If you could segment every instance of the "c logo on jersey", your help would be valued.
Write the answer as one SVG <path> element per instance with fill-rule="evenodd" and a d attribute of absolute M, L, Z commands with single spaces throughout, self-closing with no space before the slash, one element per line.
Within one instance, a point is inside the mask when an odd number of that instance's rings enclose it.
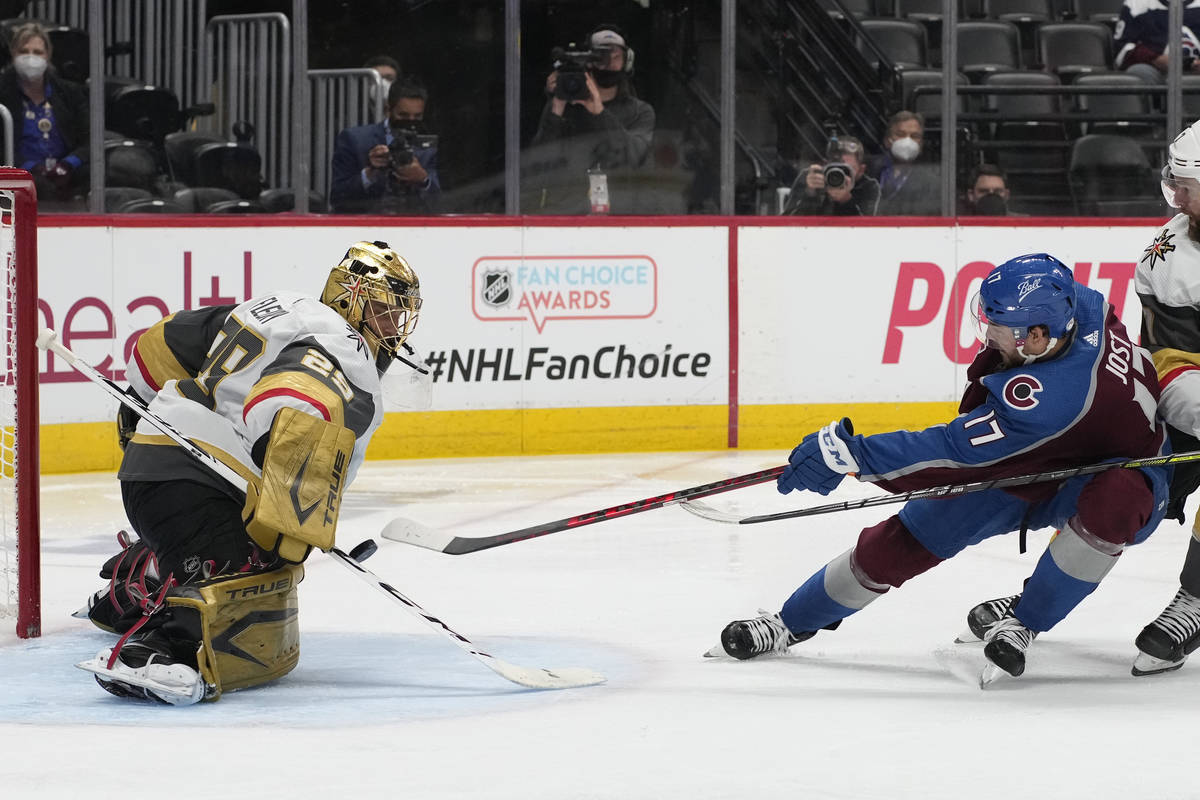
<path fill-rule="evenodd" d="M 1012 407 L 1021 410 L 1027 410 L 1036 407 L 1039 403 L 1036 394 L 1044 389 L 1043 385 L 1033 375 L 1021 374 L 1012 378 L 1004 385 L 1002 395 L 1005 402 Z"/>

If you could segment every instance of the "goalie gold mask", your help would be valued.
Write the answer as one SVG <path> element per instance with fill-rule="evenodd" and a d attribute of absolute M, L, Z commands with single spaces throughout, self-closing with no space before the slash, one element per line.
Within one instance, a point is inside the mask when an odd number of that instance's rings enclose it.
<path fill-rule="evenodd" d="M 341 262 L 332 269 L 320 300 L 335 310 L 366 340 L 381 372 L 386 370 L 416 325 L 421 304 L 419 281 L 416 274 L 403 258 L 382 241 L 370 242 L 362 241 L 351 246 Z"/>

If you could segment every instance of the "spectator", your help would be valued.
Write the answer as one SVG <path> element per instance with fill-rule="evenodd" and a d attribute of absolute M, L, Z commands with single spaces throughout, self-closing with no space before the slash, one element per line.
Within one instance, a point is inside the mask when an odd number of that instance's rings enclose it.
<path fill-rule="evenodd" d="M 382 90 L 382 95 L 385 100 L 392 85 L 398 80 L 401 71 L 398 61 L 386 55 L 376 55 L 366 60 L 364 68 L 374 69 L 379 75 L 383 85 Z M 372 87 L 371 94 L 372 100 L 376 100 L 375 87 Z"/>
<path fill-rule="evenodd" d="M 940 214 L 940 196 L 939 171 L 936 165 L 917 162 L 922 152 L 924 129 L 923 118 L 918 114 L 908 111 L 899 111 L 891 117 L 884 143 L 886 152 L 875 161 L 871 174 L 878 180 L 880 187 L 880 199 L 878 210 L 879 215 L 921 215 L 930 216 Z"/>
<path fill-rule="evenodd" d="M 410 81 L 401 81 L 392 85 L 388 93 L 387 119 L 382 122 L 349 128 L 340 132 L 336 138 L 331 166 L 332 178 L 330 205 L 335 213 L 425 214 L 434 212 L 441 189 L 437 166 L 437 137 L 425 134 L 424 121 L 427 93 L 424 88 Z"/>
<path fill-rule="evenodd" d="M 86 188 L 89 139 L 89 112 L 88 99 L 82 87 L 59 77 L 50 63 L 52 48 L 46 31 L 40 24 L 28 23 L 16 29 L 10 45 L 14 63 L 0 71 L 0 101 L 10 112 L 14 126 L 15 164 L 34 174 L 39 200 L 69 201 L 81 196 Z"/>
<path fill-rule="evenodd" d="M 1114 62 L 1117 69 L 1126 71 L 1151 84 L 1164 84 L 1168 62 L 1169 14 L 1167 3 L 1162 0 L 1124 0 L 1114 32 L 1116 54 Z M 1200 30 L 1200 2 L 1189 0 L 1183 7 L 1183 25 L 1181 47 L 1183 60 L 1181 66 L 1183 72 L 1200 72 L 1200 63 L 1196 60 L 1200 52 L 1200 40 L 1193 31 Z"/>
<path fill-rule="evenodd" d="M 998 166 L 983 163 L 972 172 L 971 181 L 966 193 L 966 214 L 984 216 L 1004 216 L 1009 215 L 1007 204 L 1010 195 L 1005 174 Z"/>
<path fill-rule="evenodd" d="M 536 209 L 564 213 L 584 213 L 587 209 L 588 171 L 606 173 L 614 170 L 637 169 L 645 163 L 654 132 L 655 112 L 652 106 L 636 97 L 631 81 L 634 67 L 634 53 L 616 25 L 602 24 L 587 39 L 591 54 L 581 72 L 571 68 L 580 65 L 567 54 L 556 54 L 555 68 L 546 79 L 546 91 L 550 96 L 542 112 L 533 145 L 557 145 L 563 149 L 558 158 L 546 158 L 566 165 L 543 173 L 548 182 L 542 186 Z M 614 202 L 615 212 L 630 211 Z"/>
<path fill-rule="evenodd" d="M 794 181 L 784 215 L 833 215 L 837 216 L 872 215 L 876 214 L 880 190 L 879 183 L 866 173 L 865 153 L 861 141 L 854 137 L 844 136 L 831 139 L 828 163 L 824 165 L 814 163 Z"/>

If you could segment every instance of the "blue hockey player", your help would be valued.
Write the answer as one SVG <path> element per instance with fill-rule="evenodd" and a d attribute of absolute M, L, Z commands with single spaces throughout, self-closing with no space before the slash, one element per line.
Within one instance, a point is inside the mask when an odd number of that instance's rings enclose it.
<path fill-rule="evenodd" d="M 1159 386 L 1150 354 L 1135 345 L 1102 294 L 1076 283 L 1069 268 L 1049 254 L 1030 254 L 1011 259 L 991 271 L 983 281 L 975 307 L 985 345 L 968 369 L 968 384 L 954 420 L 919 432 L 899 431 L 868 436 L 855 435 L 848 418 L 807 436 L 793 451 L 777 485 L 781 494 L 803 489 L 829 495 L 848 474 L 896 493 L 953 483 L 965 483 L 1169 453 L 1164 426 L 1156 415 Z M 1170 468 L 1114 469 L 1054 483 L 1039 483 L 954 497 L 910 501 L 894 516 L 861 532 L 856 545 L 821 568 L 787 599 L 779 613 L 729 623 L 720 636 L 725 653 L 741 660 L 781 650 L 831 628 L 887 592 L 984 539 L 1009 532 L 1052 526 L 1061 530 L 1038 563 L 1020 599 L 987 633 L 983 685 L 1004 673 L 1019 677 L 1024 670 L 1026 651 L 1037 635 L 1054 627 L 1095 588 L 1127 546 L 1144 541 L 1165 514 Z"/>

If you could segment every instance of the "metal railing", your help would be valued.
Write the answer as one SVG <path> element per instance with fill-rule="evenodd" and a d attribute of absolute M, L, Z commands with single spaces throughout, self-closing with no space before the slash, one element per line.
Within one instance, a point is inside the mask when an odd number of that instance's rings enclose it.
<path fill-rule="evenodd" d="M 336 133 L 346 128 L 381 121 L 384 117 L 386 102 L 386 91 L 382 78 L 373 68 L 349 69 L 310 70 L 308 74 L 311 110 L 310 116 L 312 181 L 311 189 L 327 198 L 331 181 L 331 161 Z"/>
<path fill-rule="evenodd" d="M 293 107 L 292 37 L 288 18 L 279 12 L 266 14 L 222 15 L 213 17 L 206 26 L 204 56 L 201 60 L 202 84 L 211 91 L 210 100 L 217 107 L 214 117 L 202 119 L 201 127 L 228 138 L 236 123 L 250 123 L 254 130 L 254 142 L 262 157 L 264 179 L 268 187 L 294 187 L 293 158 L 293 113 L 301 113 Z"/>

